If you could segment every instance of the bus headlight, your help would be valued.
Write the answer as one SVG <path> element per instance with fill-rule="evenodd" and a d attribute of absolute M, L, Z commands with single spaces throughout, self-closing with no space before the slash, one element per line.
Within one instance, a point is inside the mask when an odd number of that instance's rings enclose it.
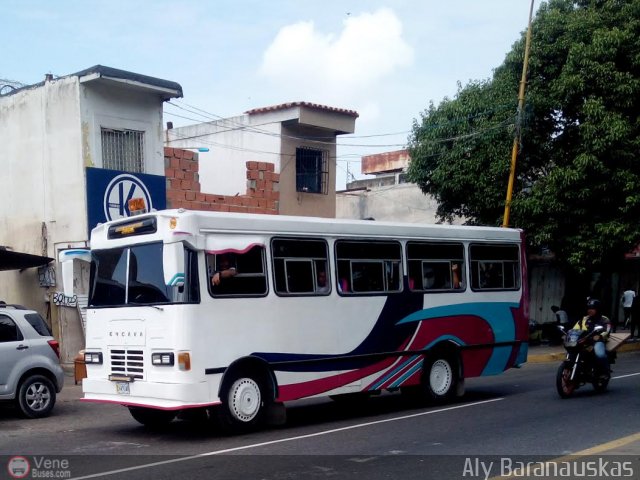
<path fill-rule="evenodd" d="M 101 352 L 85 352 L 84 356 L 84 360 L 85 364 L 102 364 L 103 362 L 103 357 Z"/>
<path fill-rule="evenodd" d="M 184 371 L 188 371 L 191 369 L 191 365 L 190 354 L 187 352 L 183 352 L 178 354 L 178 365 L 180 370 Z"/>
<path fill-rule="evenodd" d="M 152 364 L 158 366 L 174 366 L 174 353 L 170 352 L 160 352 L 158 353 L 152 353 Z"/>

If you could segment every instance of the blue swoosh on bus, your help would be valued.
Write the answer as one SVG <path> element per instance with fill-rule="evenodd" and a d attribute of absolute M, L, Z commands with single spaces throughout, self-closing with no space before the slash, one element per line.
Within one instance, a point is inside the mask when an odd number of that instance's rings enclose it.
<path fill-rule="evenodd" d="M 173 286 L 180 282 L 184 282 L 185 280 L 185 274 L 183 273 L 176 273 L 169 281 L 166 285 Z"/>

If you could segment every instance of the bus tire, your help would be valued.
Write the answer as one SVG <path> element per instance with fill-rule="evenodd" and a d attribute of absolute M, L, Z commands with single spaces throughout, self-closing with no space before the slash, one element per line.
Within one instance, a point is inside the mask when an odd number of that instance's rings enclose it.
<path fill-rule="evenodd" d="M 457 385 L 459 381 L 458 368 L 458 363 L 452 355 L 443 353 L 436 353 L 427 355 L 424 362 L 422 381 L 422 389 L 428 400 L 439 403 L 447 401 L 454 397 L 457 391 Z"/>
<path fill-rule="evenodd" d="M 218 422 L 224 433 L 240 433 L 253 430 L 259 426 L 264 420 L 266 408 L 270 400 L 267 396 L 267 392 L 262 381 L 256 377 L 250 375 L 238 374 L 228 383 L 221 396 L 222 404 L 218 407 Z"/>
<path fill-rule="evenodd" d="M 135 420 L 146 427 L 153 428 L 161 428 L 173 421 L 177 414 L 177 412 L 169 410 L 164 410 L 141 407 L 128 407 L 130 413 Z"/>

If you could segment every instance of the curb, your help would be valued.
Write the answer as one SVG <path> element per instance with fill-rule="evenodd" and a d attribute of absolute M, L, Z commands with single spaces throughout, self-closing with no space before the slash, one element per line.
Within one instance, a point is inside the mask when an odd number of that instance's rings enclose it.
<path fill-rule="evenodd" d="M 555 362 L 564 360 L 566 353 L 563 349 L 561 351 L 542 354 L 529 354 L 527 358 L 527 363 L 540 363 Z M 618 348 L 617 351 L 619 353 L 625 352 L 640 351 L 640 342 L 633 342 L 625 343 Z M 530 348 L 529 352 L 532 350 Z"/>
<path fill-rule="evenodd" d="M 547 363 L 560 361 L 564 359 L 566 355 L 564 352 L 555 352 L 553 353 L 528 355 L 526 363 Z"/>

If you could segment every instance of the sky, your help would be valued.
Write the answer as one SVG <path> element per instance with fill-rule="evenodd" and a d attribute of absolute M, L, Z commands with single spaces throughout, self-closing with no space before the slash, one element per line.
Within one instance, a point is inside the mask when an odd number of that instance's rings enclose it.
<path fill-rule="evenodd" d="M 99 64 L 178 82 L 182 86 L 184 97 L 173 102 L 182 108 L 166 104 L 164 118 L 178 126 L 240 115 L 250 109 L 288 102 L 303 101 L 358 111 L 354 135 L 339 136 L 337 155 L 337 189 L 343 189 L 348 178 L 364 178 L 360 173 L 361 156 L 404 148 L 413 122 L 429 105 L 454 96 L 460 83 L 489 78 L 527 27 L 530 0 L 179 0 L 55 0 L 0 0 L 2 24 L 0 43 L 4 46 L 0 64 L 0 78 L 27 84 L 41 82 L 48 73 L 61 77 Z M 536 10 L 542 0 L 535 0 Z"/>

